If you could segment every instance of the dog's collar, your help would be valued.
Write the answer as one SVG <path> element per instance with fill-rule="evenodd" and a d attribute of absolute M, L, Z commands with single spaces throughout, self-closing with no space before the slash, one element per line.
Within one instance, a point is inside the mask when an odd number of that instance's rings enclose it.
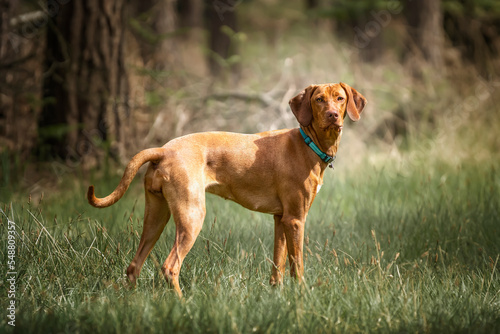
<path fill-rule="evenodd" d="M 333 168 L 333 163 L 335 159 L 335 156 L 330 156 L 323 152 L 303 130 L 304 129 L 300 128 L 300 132 L 306 144 L 319 156 L 322 161 L 329 164 L 329 167 Z"/>

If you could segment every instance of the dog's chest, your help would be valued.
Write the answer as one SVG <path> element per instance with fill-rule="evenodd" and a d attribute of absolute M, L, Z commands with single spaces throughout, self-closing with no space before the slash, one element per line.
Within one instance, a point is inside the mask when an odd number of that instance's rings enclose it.
<path fill-rule="evenodd" d="M 318 184 L 316 190 L 316 194 L 318 194 L 322 186 L 322 184 Z"/>

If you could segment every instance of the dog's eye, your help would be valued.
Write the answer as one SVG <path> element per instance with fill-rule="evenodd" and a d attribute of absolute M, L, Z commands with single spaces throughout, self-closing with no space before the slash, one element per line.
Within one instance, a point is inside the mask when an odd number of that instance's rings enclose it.
<path fill-rule="evenodd" d="M 337 101 L 339 101 L 339 102 L 344 100 L 344 97 L 340 96 L 338 98 L 337 96 Z"/>
<path fill-rule="evenodd" d="M 323 98 L 321 97 L 319 97 L 315 100 L 318 102 L 323 102 Z"/>

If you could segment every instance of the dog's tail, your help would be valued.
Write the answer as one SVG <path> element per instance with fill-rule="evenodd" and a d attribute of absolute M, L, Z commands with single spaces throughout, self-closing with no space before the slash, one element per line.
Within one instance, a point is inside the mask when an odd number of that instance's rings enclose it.
<path fill-rule="evenodd" d="M 117 202 L 124 194 L 141 166 L 147 162 L 160 160 L 165 155 L 165 149 L 161 148 L 150 148 L 142 151 L 135 155 L 128 164 L 126 168 L 119 184 L 111 194 L 103 198 L 96 198 L 93 185 L 90 186 L 87 193 L 88 203 L 97 208 L 102 208 L 110 206 Z"/>

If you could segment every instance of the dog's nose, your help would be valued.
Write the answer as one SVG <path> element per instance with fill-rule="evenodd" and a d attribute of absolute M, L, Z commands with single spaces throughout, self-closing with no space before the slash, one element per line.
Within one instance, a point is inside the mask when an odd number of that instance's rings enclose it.
<path fill-rule="evenodd" d="M 327 116 L 330 120 L 331 119 L 337 120 L 339 117 L 339 113 L 336 111 L 327 111 Z"/>

